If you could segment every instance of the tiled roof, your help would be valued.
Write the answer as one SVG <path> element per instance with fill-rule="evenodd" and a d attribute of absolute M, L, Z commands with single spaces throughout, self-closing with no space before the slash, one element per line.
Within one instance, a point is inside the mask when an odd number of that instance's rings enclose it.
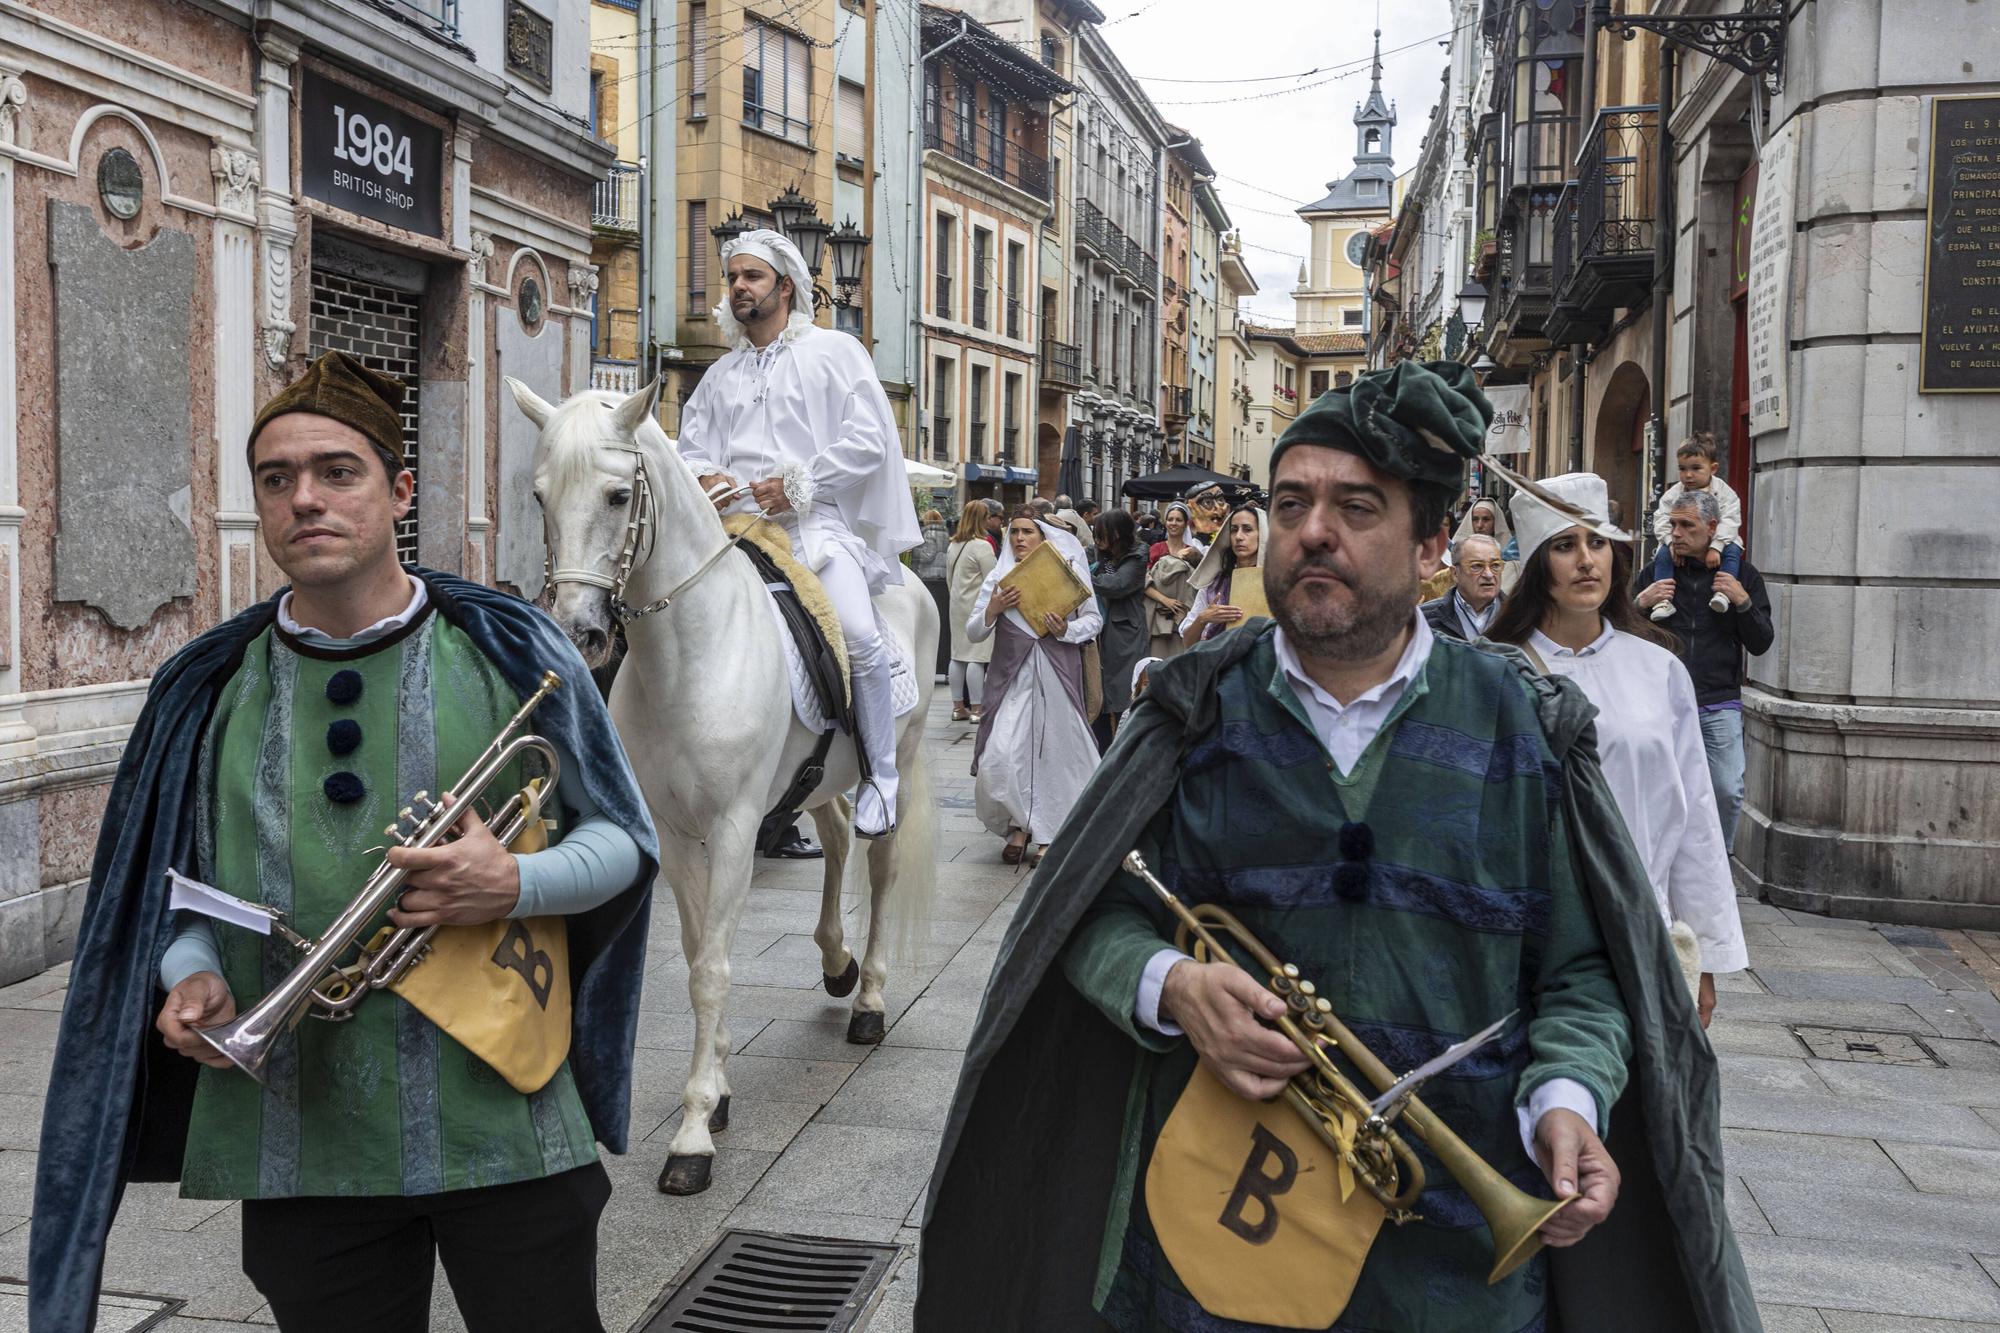
<path fill-rule="evenodd" d="M 1358 333 L 1333 332 L 1299 335 L 1294 335 L 1294 339 L 1304 352 L 1317 355 L 1340 354 L 1360 355 L 1366 352 L 1365 335 Z"/>

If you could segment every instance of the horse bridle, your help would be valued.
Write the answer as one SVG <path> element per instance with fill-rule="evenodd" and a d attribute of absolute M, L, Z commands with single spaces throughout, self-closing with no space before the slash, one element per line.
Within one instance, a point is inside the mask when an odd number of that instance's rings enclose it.
<path fill-rule="evenodd" d="M 636 609 L 625 601 L 625 592 L 643 546 L 648 559 L 654 547 L 655 502 L 643 452 L 630 447 L 636 463 L 626 533 L 613 576 L 608 577 L 591 570 L 553 567 L 553 546 L 545 516 L 545 549 L 544 588 L 552 600 L 555 585 L 570 582 L 608 589 L 611 611 L 622 625 L 666 609 L 716 565 L 736 544 L 736 538 L 728 538 L 689 575 L 663 596 Z M 749 491 L 749 487 L 718 483 L 707 496 L 717 506 Z"/>

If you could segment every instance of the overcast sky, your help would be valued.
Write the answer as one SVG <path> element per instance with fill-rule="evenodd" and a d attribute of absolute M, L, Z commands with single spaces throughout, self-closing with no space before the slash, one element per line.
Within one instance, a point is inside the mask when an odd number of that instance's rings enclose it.
<path fill-rule="evenodd" d="M 1195 134 L 1218 173 L 1217 189 L 1245 243 L 1245 256 L 1261 289 L 1245 308 L 1289 324 L 1293 317 L 1291 291 L 1309 242 L 1309 228 L 1290 211 L 1324 196 L 1326 184 L 1350 171 L 1356 143 L 1352 112 L 1366 95 L 1376 4 L 1369 0 L 1097 0 L 1108 21 L 1102 31 L 1127 69 L 1141 80 L 1163 117 Z M 1395 103 L 1399 118 L 1392 145 L 1399 173 L 1415 165 L 1448 54 L 1438 42 L 1450 28 L 1448 0 L 1386 0 L 1381 7 L 1384 94 Z M 1304 79 L 1280 78 L 1313 69 L 1325 72 Z"/>

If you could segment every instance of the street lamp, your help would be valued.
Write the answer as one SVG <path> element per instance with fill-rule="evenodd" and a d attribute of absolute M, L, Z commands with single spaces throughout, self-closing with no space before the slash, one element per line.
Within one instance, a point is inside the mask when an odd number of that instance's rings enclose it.
<path fill-rule="evenodd" d="M 745 232 L 754 229 L 754 225 L 743 218 L 740 211 L 734 211 L 723 221 L 710 229 L 718 245 L 719 250 Z"/>
<path fill-rule="evenodd" d="M 839 228 L 834 229 L 828 241 L 831 249 L 835 305 L 845 306 L 852 303 L 861 283 L 864 254 L 871 243 L 871 238 L 860 230 L 849 217 Z"/>
<path fill-rule="evenodd" d="M 781 195 L 769 202 L 768 208 L 774 219 L 778 230 L 797 245 L 794 229 L 799 223 L 814 215 L 815 209 L 811 201 L 800 193 L 795 184 L 786 189 Z"/>
<path fill-rule="evenodd" d="M 1467 329 L 1469 338 L 1476 336 L 1476 332 L 1483 324 L 1483 318 L 1490 295 L 1484 285 L 1474 280 L 1469 280 L 1457 297 L 1459 313 Z"/>

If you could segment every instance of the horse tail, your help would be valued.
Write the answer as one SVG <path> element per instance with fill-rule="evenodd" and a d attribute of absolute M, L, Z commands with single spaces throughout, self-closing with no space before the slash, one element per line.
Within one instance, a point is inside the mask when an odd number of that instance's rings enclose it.
<path fill-rule="evenodd" d="M 931 751 L 924 734 L 926 706 L 910 723 L 905 753 L 899 757 L 898 825 L 893 835 L 894 876 L 886 908 L 895 925 L 890 947 L 900 966 L 920 965 L 928 945 L 937 882 L 938 834 Z"/>

